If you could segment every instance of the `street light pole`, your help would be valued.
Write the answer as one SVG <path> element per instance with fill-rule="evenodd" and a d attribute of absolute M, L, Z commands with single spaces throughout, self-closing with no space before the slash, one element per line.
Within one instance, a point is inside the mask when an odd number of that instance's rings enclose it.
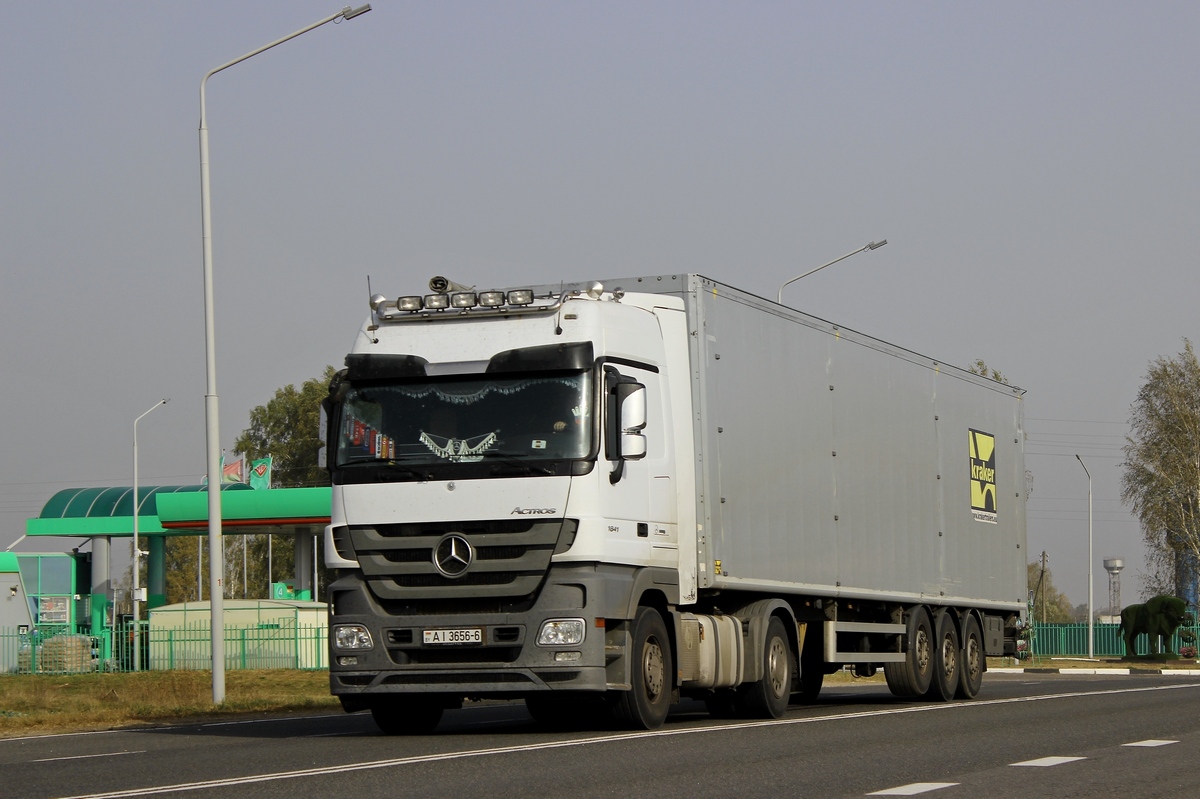
<path fill-rule="evenodd" d="M 202 237 L 206 352 L 206 384 L 205 405 L 206 427 L 206 465 L 208 481 L 208 497 L 212 671 L 212 698 L 215 705 L 223 702 L 225 697 L 223 579 L 223 565 L 222 516 L 220 499 L 221 473 L 215 354 L 215 327 L 213 301 L 209 156 L 205 93 L 207 80 L 215 74 L 325 24 L 339 19 L 349 20 L 371 10 L 371 5 L 367 4 L 355 9 L 347 6 L 338 12 L 226 63 L 206 73 L 200 85 L 200 118 L 199 131 L 201 182 Z"/>
<path fill-rule="evenodd" d="M 133 592 L 132 607 L 133 629 L 133 639 L 132 668 L 136 672 L 141 670 L 140 646 L 139 604 L 140 600 L 140 565 L 139 518 L 141 507 L 139 495 L 139 483 L 137 429 L 138 422 L 144 417 L 169 401 L 169 398 L 164 398 L 135 419 L 133 425 L 133 485 L 132 489 L 133 499 L 132 524 L 133 558 L 132 581 Z"/>
<path fill-rule="evenodd" d="M 887 244 L 887 239 L 875 242 L 871 242 L 855 250 L 789 280 L 780 286 L 777 296 L 777 303 L 782 305 L 782 291 L 788 285 L 854 255 L 867 250 L 874 250 Z"/>
<path fill-rule="evenodd" d="M 1088 603 L 1087 607 L 1088 619 L 1088 659 L 1094 658 L 1094 624 L 1093 609 L 1094 593 L 1093 576 L 1093 525 L 1092 502 L 1092 479 L 1089 471 L 1080 456 L 1076 454 L 1077 459 L 1083 468 L 1088 478 Z"/>

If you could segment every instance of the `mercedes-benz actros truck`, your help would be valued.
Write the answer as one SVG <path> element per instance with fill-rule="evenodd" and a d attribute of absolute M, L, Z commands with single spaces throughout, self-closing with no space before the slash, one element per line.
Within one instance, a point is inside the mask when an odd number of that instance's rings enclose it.
<path fill-rule="evenodd" d="M 330 687 L 347 711 L 368 710 L 385 733 L 420 733 L 434 729 L 445 710 L 474 699 L 523 699 L 534 718 L 552 723 L 604 714 L 631 728 L 656 729 L 680 698 L 699 699 L 720 716 L 780 717 L 790 703 L 815 701 L 825 675 L 844 668 L 869 676 L 881 668 L 894 695 L 945 700 L 976 696 L 990 655 L 1014 654 L 1026 602 L 1026 482 L 1021 391 L 698 275 L 678 274 L 478 291 L 435 277 L 429 294 L 371 298 L 371 310 L 325 400 L 326 461 L 332 477 L 332 520 L 325 532 L 326 565 L 336 576 L 330 587 Z"/>

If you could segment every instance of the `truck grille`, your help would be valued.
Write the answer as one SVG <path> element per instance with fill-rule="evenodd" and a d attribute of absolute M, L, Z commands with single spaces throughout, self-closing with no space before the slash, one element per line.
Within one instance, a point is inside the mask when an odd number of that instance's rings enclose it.
<path fill-rule="evenodd" d="M 516 599 L 535 595 L 546 574 L 552 554 L 570 547 L 577 525 L 576 521 L 515 519 L 491 521 L 412 523 L 372 526 L 353 526 L 349 528 L 350 543 L 372 593 L 384 603 L 479 597 Z M 451 578 L 442 574 L 434 564 L 434 550 L 447 534 L 458 534 L 470 544 L 473 556 L 462 576 Z"/>

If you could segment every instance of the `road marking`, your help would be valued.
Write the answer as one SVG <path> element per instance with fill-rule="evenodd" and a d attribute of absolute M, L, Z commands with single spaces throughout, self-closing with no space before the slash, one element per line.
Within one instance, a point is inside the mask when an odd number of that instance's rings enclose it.
<path fill-rule="evenodd" d="M 973 708 L 1030 702 L 1200 688 L 1200 683 L 1073 692 L 1069 693 L 917 706 L 820 716 L 650 731 L 597 736 L 580 739 L 523 744 L 487 749 L 469 750 L 354 763 L 300 770 L 252 775 L 199 782 L 155 786 L 101 793 L 78 795 L 60 799 L 118 799 L 176 792 L 184 792 L 318 776 L 325 776 L 362 771 L 543 750 L 575 748 L 612 743 L 642 740 L 652 737 L 668 737 L 726 732 L 743 732 L 750 729 L 811 724 L 847 720 L 858 720 L 890 715 L 935 712 L 968 711 Z"/>
<path fill-rule="evenodd" d="M 922 783 L 915 783 L 866 794 L 870 796 L 911 796 L 958 785 L 958 783 L 924 782 Z"/>
<path fill-rule="evenodd" d="M 29 761 L 35 763 L 40 763 L 60 761 L 116 756 L 146 753 L 147 750 L 139 750 L 137 751 L 127 751 L 95 754 L 39 759 Z"/>
<path fill-rule="evenodd" d="M 1172 740 L 1149 739 L 1141 741 L 1123 744 L 1124 747 L 1156 747 L 1178 743 L 1180 741 Z"/>
<path fill-rule="evenodd" d="M 1087 759 L 1084 757 L 1071 757 L 1049 756 L 1041 758 L 1010 764 L 1011 766 L 1026 767 L 1050 767 Z"/>

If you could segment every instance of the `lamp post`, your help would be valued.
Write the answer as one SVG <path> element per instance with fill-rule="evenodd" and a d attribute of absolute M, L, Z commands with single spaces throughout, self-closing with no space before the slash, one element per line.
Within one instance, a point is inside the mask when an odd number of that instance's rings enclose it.
<path fill-rule="evenodd" d="M 133 554 L 132 584 L 133 588 L 132 608 L 133 630 L 133 644 L 132 665 L 135 672 L 141 670 L 140 646 L 139 604 L 140 600 L 140 567 L 139 518 L 141 506 L 139 495 L 138 449 L 137 438 L 137 425 L 142 418 L 168 402 L 169 398 L 164 398 L 135 419 L 133 425 L 133 497 L 132 528 Z"/>
<path fill-rule="evenodd" d="M 1088 659 L 1094 658 L 1094 641 L 1093 592 L 1094 588 L 1093 581 L 1093 552 L 1092 479 L 1089 471 L 1080 456 L 1076 454 L 1077 459 L 1083 468 L 1088 479 L 1088 602 L 1087 606 L 1088 622 Z"/>
<path fill-rule="evenodd" d="M 223 702 L 225 697 L 223 601 L 223 559 L 222 520 L 220 499 L 221 473 L 215 355 L 215 329 L 213 301 L 208 130 L 206 119 L 205 91 L 207 80 L 215 74 L 325 24 L 339 19 L 349 20 L 371 10 L 371 6 L 367 4 L 355 9 L 347 6 L 338 12 L 226 63 L 208 72 L 201 81 L 199 139 L 200 151 L 202 231 L 206 353 L 206 384 L 205 405 L 206 427 L 206 465 L 208 480 L 208 496 L 212 670 L 212 697 L 215 704 Z"/>
<path fill-rule="evenodd" d="M 777 296 L 777 303 L 782 304 L 782 290 L 788 285 L 854 255 L 867 250 L 875 250 L 887 244 L 887 239 L 875 242 L 871 242 L 855 250 L 789 280 L 780 286 Z"/>

